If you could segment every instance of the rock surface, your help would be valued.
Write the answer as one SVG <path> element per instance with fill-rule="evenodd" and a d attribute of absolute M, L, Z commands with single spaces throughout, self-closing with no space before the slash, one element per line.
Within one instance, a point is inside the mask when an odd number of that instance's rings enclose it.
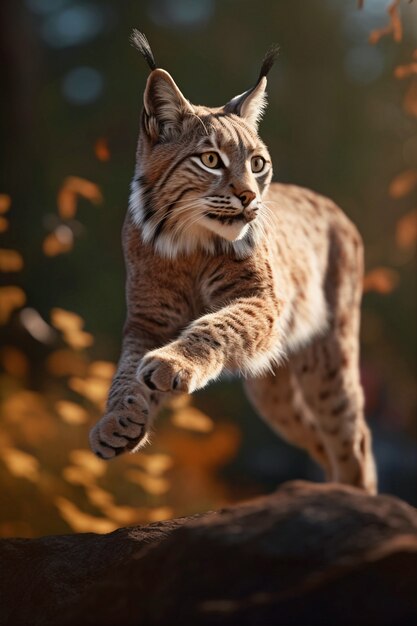
<path fill-rule="evenodd" d="M 8 539 L 0 540 L 0 623 L 14 625 L 146 625 L 150 624 L 237 625 L 372 625 L 403 626 L 417 623 L 417 511 L 398 499 L 387 496 L 371 497 L 355 489 L 336 485 L 318 485 L 302 482 L 292 482 L 284 485 L 275 493 L 216 512 L 139 527 L 124 528 L 107 535 L 88 534 L 46 537 L 34 540 Z"/>

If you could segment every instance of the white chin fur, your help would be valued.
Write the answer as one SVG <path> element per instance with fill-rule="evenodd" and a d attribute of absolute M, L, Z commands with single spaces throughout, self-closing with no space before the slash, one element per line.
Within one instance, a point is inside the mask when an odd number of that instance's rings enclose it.
<path fill-rule="evenodd" d="M 201 224 L 206 228 L 212 232 L 225 239 L 231 242 L 238 241 L 244 237 L 247 232 L 249 228 L 249 224 L 245 223 L 243 221 L 238 221 L 229 225 L 227 224 L 223 224 L 217 220 L 205 217 L 201 220 Z"/>

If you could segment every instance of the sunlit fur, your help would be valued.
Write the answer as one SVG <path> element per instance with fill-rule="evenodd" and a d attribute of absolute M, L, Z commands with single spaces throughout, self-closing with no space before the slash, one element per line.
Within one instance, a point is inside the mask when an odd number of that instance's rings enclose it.
<path fill-rule="evenodd" d="M 271 182 L 272 168 L 269 154 L 256 129 L 265 106 L 266 75 L 274 59 L 273 51 L 266 56 L 256 85 L 220 108 L 213 109 L 188 103 L 169 74 L 158 68 L 145 36 L 136 32 L 134 41 L 152 69 L 145 90 L 135 173 L 122 237 L 127 271 L 127 313 L 121 357 L 110 390 L 105 414 L 89 435 L 93 451 L 106 460 L 126 450 L 136 450 L 145 443 L 161 404 L 174 393 L 197 391 L 227 371 L 245 375 L 247 395 L 260 415 L 287 440 L 303 448 L 319 463 L 329 480 L 344 482 L 375 493 L 376 477 L 368 427 L 364 421 L 363 396 L 358 370 L 360 305 L 363 264 L 361 239 L 355 227 L 332 201 L 309 190 Z M 259 173 L 252 172 L 251 157 L 263 157 L 266 166 Z M 213 160 L 201 155 L 215 151 Z M 223 168 L 213 168 L 221 158 Z"/>
<path fill-rule="evenodd" d="M 137 168 L 132 184 L 129 207 L 135 222 L 140 227 L 144 241 L 155 246 L 159 253 L 171 258 L 183 253 L 188 254 L 198 249 L 214 254 L 233 250 L 241 257 L 249 255 L 255 244 L 262 239 L 267 220 L 261 201 L 264 193 L 272 177 L 271 159 L 265 145 L 254 130 L 240 118 L 233 114 L 226 115 L 219 109 L 210 109 L 203 107 L 194 107 L 195 115 L 187 116 L 181 135 L 169 141 L 150 145 L 146 134 L 139 140 Z M 250 223 L 246 222 L 242 205 L 237 195 L 247 189 L 254 191 L 257 197 L 249 207 L 257 210 L 256 218 Z M 222 169 L 210 171 L 199 163 L 199 155 L 208 151 L 218 152 L 227 166 Z M 267 161 L 265 170 L 259 174 L 252 173 L 250 167 L 251 157 L 260 155 Z"/>

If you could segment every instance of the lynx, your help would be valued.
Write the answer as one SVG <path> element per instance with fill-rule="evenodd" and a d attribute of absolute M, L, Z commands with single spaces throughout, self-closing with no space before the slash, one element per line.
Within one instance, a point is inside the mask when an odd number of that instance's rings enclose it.
<path fill-rule="evenodd" d="M 369 430 L 364 420 L 363 393 L 359 378 L 359 334 L 363 255 L 361 238 L 353 224 L 331 200 L 299 186 L 272 183 L 271 157 L 257 130 L 266 102 L 267 75 L 275 59 L 275 50 L 266 53 L 256 85 L 219 108 L 192 105 L 182 94 L 170 74 L 158 67 L 145 35 L 134 30 L 133 42 L 148 62 L 150 72 L 145 89 L 135 170 L 127 215 L 122 232 L 127 274 L 127 319 L 124 327 L 122 353 L 109 393 L 106 412 L 89 435 L 93 452 L 107 460 L 125 451 L 136 451 L 146 443 L 157 410 L 171 394 L 195 392 L 227 371 L 242 374 L 247 395 L 261 417 L 287 441 L 306 450 L 323 469 L 326 478 L 376 492 L 376 477 Z"/>

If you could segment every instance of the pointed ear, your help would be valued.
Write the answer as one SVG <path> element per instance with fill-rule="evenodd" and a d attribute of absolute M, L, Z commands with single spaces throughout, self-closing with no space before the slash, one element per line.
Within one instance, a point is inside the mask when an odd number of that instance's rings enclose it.
<path fill-rule="evenodd" d="M 258 125 L 266 108 L 267 103 L 266 92 L 267 79 L 264 75 L 255 87 L 234 98 L 224 106 L 224 111 L 227 113 L 233 113 L 243 118 L 251 125 L 257 128 Z"/>
<path fill-rule="evenodd" d="M 272 46 L 265 56 L 263 60 L 257 83 L 253 88 L 234 98 L 222 108 L 227 113 L 233 113 L 245 119 L 250 124 L 257 128 L 261 118 L 265 110 L 267 102 L 266 93 L 267 78 L 266 77 L 274 62 L 278 53 L 278 46 Z"/>
<path fill-rule="evenodd" d="M 153 141 L 162 140 L 168 140 L 173 138 L 179 134 L 181 130 L 181 123 L 186 115 L 194 114 L 194 110 L 191 104 L 186 100 L 168 72 L 158 68 L 151 72 L 148 79 L 144 95 L 144 103 L 143 122 L 145 130 L 149 136 Z"/>

